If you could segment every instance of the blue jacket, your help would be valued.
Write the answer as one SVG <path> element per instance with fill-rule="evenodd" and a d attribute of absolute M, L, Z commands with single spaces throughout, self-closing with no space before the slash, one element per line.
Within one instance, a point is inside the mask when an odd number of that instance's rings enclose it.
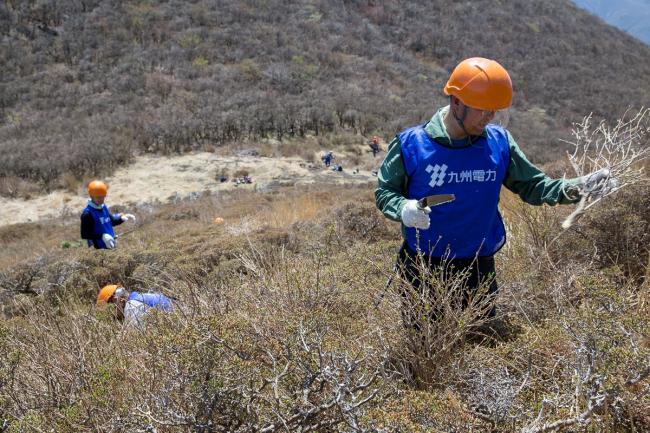
<path fill-rule="evenodd" d="M 105 249 L 107 248 L 102 239 L 103 234 L 108 234 L 115 237 L 113 226 L 117 226 L 123 222 L 119 214 L 110 214 L 105 204 L 98 206 L 89 200 L 87 206 L 81 214 L 81 235 L 82 239 L 87 239 L 89 247 L 93 246 L 97 249 Z"/>
<path fill-rule="evenodd" d="M 156 308 L 165 311 L 172 311 L 172 300 L 164 295 L 160 293 L 142 293 L 133 291 L 129 294 L 128 301 L 135 300 L 141 302 L 147 306 L 151 308 Z"/>
<path fill-rule="evenodd" d="M 405 170 L 408 177 L 407 199 L 419 199 L 429 195 L 454 193 L 456 201 L 432 207 L 430 215 L 431 227 L 427 230 L 419 230 L 419 242 L 414 228 L 405 228 L 407 246 L 413 251 L 419 250 L 432 257 L 471 258 L 477 256 L 491 256 L 505 244 L 505 229 L 498 208 L 500 190 L 506 174 L 510 158 L 508 137 L 504 129 L 495 125 L 487 125 L 486 130 L 487 134 L 468 146 L 460 148 L 454 148 L 442 145 L 429 137 L 422 126 L 407 129 L 399 135 Z"/>

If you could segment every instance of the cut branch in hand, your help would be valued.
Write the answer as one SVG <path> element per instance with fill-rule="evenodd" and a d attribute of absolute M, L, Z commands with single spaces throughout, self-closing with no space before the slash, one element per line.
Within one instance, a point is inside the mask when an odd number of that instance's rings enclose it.
<path fill-rule="evenodd" d="M 574 141 L 570 142 L 574 147 L 573 153 L 568 155 L 569 161 L 577 177 L 583 177 L 586 181 L 588 175 L 602 169 L 608 170 L 608 175 L 599 181 L 597 185 L 592 185 L 585 181 L 578 185 L 569 193 L 563 191 L 567 197 L 573 196 L 577 193 L 580 197 L 580 201 L 575 211 L 563 222 L 562 227 L 567 230 L 581 216 L 589 209 L 604 198 L 625 187 L 645 180 L 643 173 L 643 167 L 639 163 L 650 155 L 650 147 L 647 142 L 650 134 L 650 110 L 644 108 L 631 117 L 628 112 L 612 127 L 602 120 L 596 128 L 591 125 L 591 115 L 587 116 L 573 131 Z M 615 183 L 609 181 L 616 179 Z"/>

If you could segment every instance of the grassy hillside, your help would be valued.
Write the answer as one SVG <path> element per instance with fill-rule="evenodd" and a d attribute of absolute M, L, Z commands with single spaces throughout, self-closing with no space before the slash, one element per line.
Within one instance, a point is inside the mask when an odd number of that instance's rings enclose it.
<path fill-rule="evenodd" d="M 262 1 L 63 0 L 55 1 L 5 1 L 0 6 L 0 153 L 0 191 L 5 194 L 41 187 L 67 186 L 90 176 L 109 173 L 115 166 L 127 163 L 134 152 L 177 152 L 251 140 L 253 146 L 268 138 L 294 141 L 307 134 L 318 134 L 324 147 L 363 139 L 360 135 L 379 134 L 388 139 L 402 128 L 428 119 L 434 107 L 445 102 L 440 90 L 453 66 L 464 57 L 479 55 L 497 59 L 511 71 L 516 93 L 511 122 L 512 132 L 534 162 L 555 160 L 562 145 L 557 139 L 569 137 L 570 125 L 590 112 L 615 120 L 629 106 L 647 105 L 650 100 L 650 48 L 597 19 L 566 0 L 531 2 L 526 0 L 453 2 L 439 1 L 342 2 L 327 0 L 304 2 Z"/>
<path fill-rule="evenodd" d="M 326 192 L 285 190 L 263 196 L 242 192 L 218 198 L 211 196 L 156 208 L 141 216 L 139 229 L 121 240 L 120 250 L 88 252 L 85 248 L 55 248 L 72 228 L 55 222 L 45 228 L 33 225 L 1 227 L 0 276 L 0 425 L 3 432 L 45 431 L 70 432 L 250 432 L 269 431 L 366 432 L 436 432 L 465 431 L 520 432 L 567 431 L 578 427 L 591 432 L 642 432 L 650 430 L 648 384 L 648 319 L 647 253 L 650 196 L 644 188 L 619 197 L 630 205 L 605 206 L 556 240 L 560 220 L 570 209 L 526 206 L 507 193 L 502 201 L 510 241 L 498 257 L 500 293 L 497 304 L 502 327 L 497 335 L 466 334 L 472 317 L 452 309 L 446 320 L 421 338 L 402 328 L 399 309 L 404 283 L 398 280 L 380 297 L 393 264 L 400 231 L 374 210 L 370 190 L 349 188 Z M 147 328 L 127 329 L 111 318 L 111 310 L 92 306 L 100 286 L 119 281 L 131 289 L 161 291 L 177 299 L 174 313 L 151 315 Z M 554 423 L 565 423 L 568 429 L 540 430 Z M 44 252 L 34 256 L 33 244 L 42 244 Z M 223 226 L 211 223 L 217 215 L 225 218 Z M 612 228 L 607 221 L 626 221 Z"/>

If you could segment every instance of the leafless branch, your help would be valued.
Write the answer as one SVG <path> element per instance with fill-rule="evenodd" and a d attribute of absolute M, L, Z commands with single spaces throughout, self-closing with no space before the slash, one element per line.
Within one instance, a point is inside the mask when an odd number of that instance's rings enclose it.
<path fill-rule="evenodd" d="M 602 120 L 596 127 L 592 127 L 590 114 L 573 129 L 574 141 L 569 141 L 574 147 L 573 153 L 567 155 L 576 177 L 584 177 L 601 169 L 607 169 L 610 174 L 595 185 L 590 185 L 584 182 L 580 185 L 564 189 L 565 195 L 569 197 L 579 196 L 580 200 L 576 209 L 562 224 L 563 229 L 569 228 L 585 212 L 604 198 L 627 186 L 644 181 L 643 168 L 638 164 L 650 156 L 650 148 L 646 144 L 650 130 L 648 123 L 650 110 L 644 108 L 632 116 L 624 115 L 614 126 L 610 126 Z M 615 179 L 616 183 L 609 181 Z"/>

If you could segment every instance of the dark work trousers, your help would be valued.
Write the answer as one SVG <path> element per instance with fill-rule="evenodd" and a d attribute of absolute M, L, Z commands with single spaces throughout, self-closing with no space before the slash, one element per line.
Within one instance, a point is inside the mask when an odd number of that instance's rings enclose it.
<path fill-rule="evenodd" d="M 481 283 L 490 282 L 487 292 L 489 296 L 494 296 L 498 289 L 495 277 L 495 261 L 493 256 L 467 259 L 444 259 L 425 256 L 421 256 L 428 268 L 435 274 L 442 272 L 443 281 L 464 271 L 469 271 L 463 290 L 463 309 L 467 306 L 469 300 L 477 291 Z M 405 281 L 409 282 L 416 291 L 420 291 L 421 281 L 416 260 L 418 256 L 404 243 L 399 252 L 397 264 L 398 273 Z M 403 308 L 402 313 L 405 326 L 409 328 L 414 327 L 418 330 L 417 320 L 409 316 L 409 308 Z M 430 314 L 430 319 L 433 323 L 441 312 L 434 307 Z M 496 312 L 493 305 L 485 316 L 492 319 Z M 401 295 L 406 296 L 406 292 Z"/>

